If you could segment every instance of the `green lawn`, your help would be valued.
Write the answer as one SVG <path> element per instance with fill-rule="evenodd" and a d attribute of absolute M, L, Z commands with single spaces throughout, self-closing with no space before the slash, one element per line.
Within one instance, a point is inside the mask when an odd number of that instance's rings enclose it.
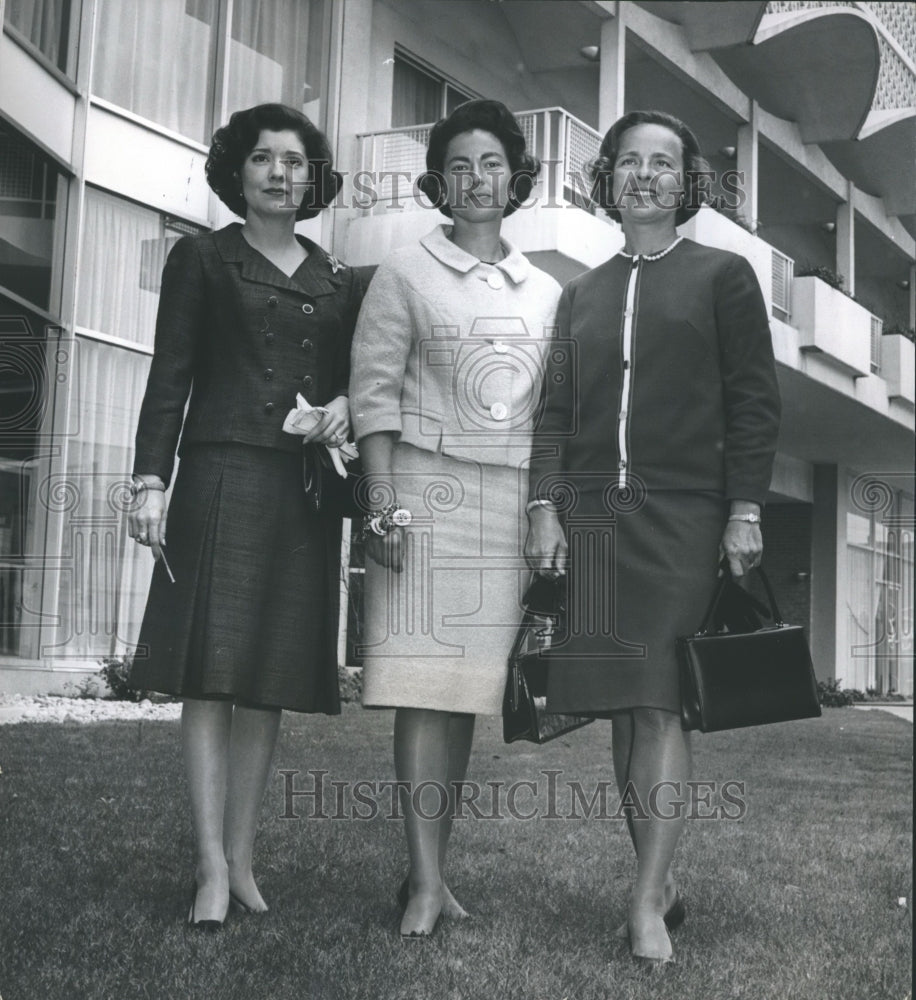
<path fill-rule="evenodd" d="M 0 727 L 0 997 L 4 1000 L 299 1000 L 634 1000 L 638 998 L 785 1000 L 905 1000 L 911 988 L 912 725 L 884 713 L 837 709 L 816 720 L 695 738 L 696 778 L 744 783 L 744 818 L 692 821 L 680 846 L 678 871 L 688 904 L 688 922 L 673 936 L 678 964 L 655 976 L 635 969 L 613 931 L 622 918 L 633 865 L 624 823 L 616 819 L 488 818 L 456 822 L 450 882 L 475 919 L 441 926 L 432 941 L 401 942 L 394 893 L 406 867 L 400 822 L 386 818 L 390 796 L 379 796 L 380 815 L 370 819 L 307 818 L 315 804 L 302 797 L 292 803 L 300 818 L 285 818 L 284 779 L 279 773 L 268 789 L 256 871 L 272 912 L 263 918 L 234 916 L 219 936 L 192 934 L 185 927 L 193 858 L 175 722 Z M 547 770 L 559 770 L 555 814 L 569 815 L 569 782 L 579 780 L 589 795 L 598 781 L 610 779 L 610 723 L 600 722 L 545 747 L 502 744 L 498 719 L 480 721 L 471 777 L 482 784 L 499 781 L 502 812 L 512 782 L 536 781 L 542 813 L 547 807 Z M 286 715 L 276 769 L 297 771 L 294 788 L 309 786 L 308 768 L 325 768 L 327 781 L 389 780 L 393 714 L 347 706 L 341 719 Z M 518 785 L 517 811 L 527 812 L 535 803 L 531 789 Z M 340 812 L 367 814 L 370 807 L 345 796 Z M 338 810 L 333 787 L 326 787 L 324 814 Z M 476 804 L 490 816 L 490 789 Z"/>

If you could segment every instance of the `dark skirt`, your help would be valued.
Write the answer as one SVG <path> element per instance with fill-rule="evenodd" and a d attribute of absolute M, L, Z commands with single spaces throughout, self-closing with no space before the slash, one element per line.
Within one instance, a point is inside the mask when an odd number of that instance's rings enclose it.
<path fill-rule="evenodd" d="M 305 503 L 300 454 L 235 444 L 189 446 L 182 456 L 168 512 L 166 555 L 176 581 L 171 584 L 161 562 L 155 567 L 131 677 L 134 686 L 175 695 L 229 700 L 247 706 L 336 714 L 340 711 L 337 669 L 341 521 L 311 514 Z"/>
<path fill-rule="evenodd" d="M 548 708 L 552 711 L 604 715 L 638 706 L 680 712 L 680 690 L 675 640 L 698 630 L 717 583 L 718 547 L 726 522 L 727 504 L 721 495 L 711 493 L 651 491 L 628 509 L 608 510 L 600 493 L 582 495 L 566 530 L 569 544 L 569 638 L 553 645 L 548 673 Z"/>

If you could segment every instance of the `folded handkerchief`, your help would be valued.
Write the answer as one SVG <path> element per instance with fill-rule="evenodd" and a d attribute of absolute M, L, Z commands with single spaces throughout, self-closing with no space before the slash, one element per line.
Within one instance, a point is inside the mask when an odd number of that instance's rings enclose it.
<path fill-rule="evenodd" d="M 295 435 L 304 436 L 312 430 L 327 411 L 324 407 L 313 407 L 298 393 L 296 399 L 297 407 L 289 411 L 284 421 L 282 431 Z M 347 474 L 343 463 L 358 458 L 358 451 L 355 443 L 349 442 L 339 446 L 325 445 L 336 472 L 344 479 Z"/>

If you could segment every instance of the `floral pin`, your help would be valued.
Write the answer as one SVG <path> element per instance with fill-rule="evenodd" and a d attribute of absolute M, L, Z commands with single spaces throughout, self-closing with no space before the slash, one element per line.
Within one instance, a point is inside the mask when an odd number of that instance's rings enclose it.
<path fill-rule="evenodd" d="M 335 256 L 328 254 L 327 257 L 327 261 L 332 271 L 332 273 L 336 275 L 339 270 L 346 269 L 346 265 L 339 261 Z"/>

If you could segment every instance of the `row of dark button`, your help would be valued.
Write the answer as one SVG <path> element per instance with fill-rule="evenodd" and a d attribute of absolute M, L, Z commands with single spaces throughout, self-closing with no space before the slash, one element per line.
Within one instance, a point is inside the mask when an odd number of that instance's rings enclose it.
<path fill-rule="evenodd" d="M 304 303 L 301 307 L 302 312 L 307 315 L 311 315 L 314 311 L 314 306 L 309 303 Z M 268 306 L 272 308 L 278 306 L 279 300 L 277 296 L 272 295 L 267 299 Z"/>
<path fill-rule="evenodd" d="M 313 384 L 313 377 L 309 375 L 305 375 L 300 379 L 305 389 L 310 389 Z M 268 368 L 263 372 L 265 381 L 271 381 L 275 374 L 273 369 Z"/>

